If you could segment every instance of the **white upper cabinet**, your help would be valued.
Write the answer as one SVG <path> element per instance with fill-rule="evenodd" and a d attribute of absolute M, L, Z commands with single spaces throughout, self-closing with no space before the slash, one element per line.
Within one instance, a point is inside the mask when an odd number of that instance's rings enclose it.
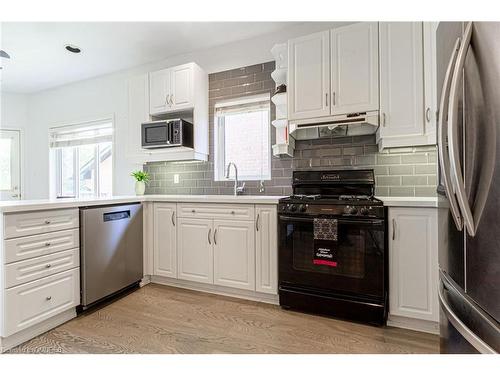
<path fill-rule="evenodd" d="M 330 115 L 330 60 L 329 31 L 325 31 L 289 40 L 288 43 L 288 61 L 289 65 L 288 80 L 288 116 L 290 120 L 312 118 L 326 116 Z"/>
<path fill-rule="evenodd" d="M 430 138 L 428 143 L 435 144 L 436 136 L 436 130 L 438 103 L 438 95 L 441 94 L 437 92 L 437 71 L 436 48 L 436 33 L 439 22 L 423 22 L 423 38 L 424 70 L 424 106 L 425 110 L 424 114 L 425 118 L 425 134 Z"/>
<path fill-rule="evenodd" d="M 334 115 L 378 110 L 379 106 L 378 53 L 378 22 L 362 22 L 331 30 L 331 96 L 332 110 L 330 114 Z"/>
<path fill-rule="evenodd" d="M 385 22 L 379 24 L 380 68 L 380 125 L 378 137 L 379 147 L 382 149 L 388 147 L 400 147 L 436 144 L 436 113 L 437 109 L 436 78 L 435 39 L 436 23 L 408 22 Z"/>
<path fill-rule="evenodd" d="M 380 23 L 380 106 L 381 124 L 380 133 L 381 137 L 419 135 L 423 134 L 424 128 L 424 93 L 423 70 L 423 31 L 421 22 L 401 22 L 387 23 Z"/>
<path fill-rule="evenodd" d="M 150 114 L 154 115 L 194 108 L 195 103 L 194 94 L 195 84 L 195 79 L 197 71 L 197 66 L 193 63 L 190 63 L 150 73 L 149 77 L 150 83 Z M 203 89 L 202 85 L 199 90 Z"/>
<path fill-rule="evenodd" d="M 171 96 L 171 69 L 165 69 L 150 73 L 149 77 L 150 95 L 150 113 L 153 114 L 167 112 L 171 106 L 170 98 Z"/>
<path fill-rule="evenodd" d="M 223 286 L 232 287 L 249 290 L 255 290 L 255 233 L 253 221 L 223 220 L 214 220 L 214 234 L 213 238 L 214 248 L 214 284 Z"/>
<path fill-rule="evenodd" d="M 170 101 L 171 105 L 170 110 L 180 110 L 184 108 L 189 108 L 193 106 L 193 82 L 194 74 L 192 64 L 188 64 L 171 68 L 171 96 Z"/>
<path fill-rule="evenodd" d="M 153 250 L 153 269 L 154 275 L 170 277 L 177 277 L 177 259 L 176 255 L 177 251 L 176 220 L 176 203 L 154 203 L 154 207 Z"/>

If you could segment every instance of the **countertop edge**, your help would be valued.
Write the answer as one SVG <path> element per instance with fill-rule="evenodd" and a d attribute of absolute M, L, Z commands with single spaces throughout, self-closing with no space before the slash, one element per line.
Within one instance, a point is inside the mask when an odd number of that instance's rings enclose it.
<path fill-rule="evenodd" d="M 277 205 L 279 200 L 284 196 L 238 196 L 236 199 L 234 196 L 226 195 L 215 196 L 195 195 L 186 196 L 182 195 L 145 195 L 143 196 L 120 196 L 109 198 L 81 200 L 70 199 L 52 200 L 43 200 L 16 201 L 12 202 L 8 201 L 0 202 L 0 213 L 8 213 L 60 209 L 74 208 L 125 203 L 142 202 L 161 202 L 184 203 L 212 203 L 235 204 L 266 204 Z"/>
<path fill-rule="evenodd" d="M 438 197 L 396 197 L 380 196 L 375 197 L 379 199 L 384 203 L 384 206 L 391 207 L 419 207 L 438 208 Z"/>

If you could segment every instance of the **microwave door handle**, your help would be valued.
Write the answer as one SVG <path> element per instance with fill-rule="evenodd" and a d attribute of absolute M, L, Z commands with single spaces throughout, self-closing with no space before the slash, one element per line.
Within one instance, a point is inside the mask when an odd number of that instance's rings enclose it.
<path fill-rule="evenodd" d="M 453 181 L 458 203 L 462 212 L 465 227 L 470 236 L 474 237 L 476 230 L 473 217 L 465 189 L 464 177 L 461 170 L 460 156 L 459 151 L 460 147 L 458 135 L 458 103 L 461 90 L 459 85 L 464 66 L 467 53 L 470 43 L 472 32 L 472 22 L 468 22 L 460 48 L 457 55 L 457 62 L 455 66 L 451 82 L 450 91 L 450 104 L 448 108 L 448 121 L 449 125 L 448 129 L 449 149 L 451 170 L 451 174 Z"/>
<path fill-rule="evenodd" d="M 169 120 L 167 123 L 166 121 L 167 133 L 167 144 L 169 145 L 171 144 L 172 136 L 172 130 L 171 128 L 172 124 Z"/>
<path fill-rule="evenodd" d="M 438 119 L 438 144 L 439 166 L 442 173 L 444 187 L 450 206 L 450 210 L 456 227 L 459 231 L 463 229 L 463 223 L 456 199 L 455 195 L 452 189 L 452 184 L 450 174 L 450 161 L 448 152 L 445 149 L 445 144 L 447 128 L 447 124 L 445 120 L 449 103 L 450 84 L 450 80 L 460 43 L 460 38 L 457 38 L 447 68 L 442 89 L 439 108 L 440 108 Z"/>

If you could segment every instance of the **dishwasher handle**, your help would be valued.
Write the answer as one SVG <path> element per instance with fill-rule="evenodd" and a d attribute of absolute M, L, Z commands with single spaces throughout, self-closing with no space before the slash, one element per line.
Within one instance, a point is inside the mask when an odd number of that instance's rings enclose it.
<path fill-rule="evenodd" d="M 122 211 L 117 211 L 113 212 L 103 213 L 103 221 L 106 222 L 120 220 L 129 219 L 130 217 L 130 210 L 126 210 Z"/>

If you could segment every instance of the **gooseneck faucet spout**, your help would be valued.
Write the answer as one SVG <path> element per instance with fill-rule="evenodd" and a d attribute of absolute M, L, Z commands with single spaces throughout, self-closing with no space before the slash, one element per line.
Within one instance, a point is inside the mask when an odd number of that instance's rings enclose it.
<path fill-rule="evenodd" d="M 243 193 L 245 188 L 245 182 L 240 188 L 238 185 L 238 170 L 236 164 L 233 162 L 229 162 L 227 167 L 226 174 L 226 179 L 229 179 L 230 173 L 230 167 L 233 166 L 234 168 L 235 173 L 234 186 L 234 196 L 236 196 Z"/>

